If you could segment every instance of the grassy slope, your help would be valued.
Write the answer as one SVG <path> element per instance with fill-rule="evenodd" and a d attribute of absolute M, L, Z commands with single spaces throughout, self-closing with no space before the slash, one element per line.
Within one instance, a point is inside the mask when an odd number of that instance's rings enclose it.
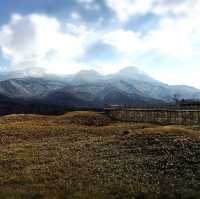
<path fill-rule="evenodd" d="M 101 114 L 86 112 L 75 112 L 60 116 L 13 115 L 0 118 L 0 198 L 103 198 L 120 198 L 190 198 L 200 198 L 200 193 L 198 193 L 200 185 L 200 136 L 199 131 L 175 126 L 161 126 L 146 124 L 112 123 L 110 119 Z"/>

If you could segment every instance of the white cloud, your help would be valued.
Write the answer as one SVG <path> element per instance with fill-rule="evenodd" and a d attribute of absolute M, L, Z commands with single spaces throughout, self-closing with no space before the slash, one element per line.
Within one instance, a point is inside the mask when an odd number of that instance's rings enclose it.
<path fill-rule="evenodd" d="M 71 17 L 73 20 L 81 20 L 81 17 L 79 13 L 77 12 L 72 12 Z"/>
<path fill-rule="evenodd" d="M 166 18 L 162 19 L 160 22 L 160 27 L 156 30 L 149 32 L 149 36 L 151 40 L 151 46 L 153 46 L 154 45 L 156 49 L 162 53 L 163 53 L 174 56 L 189 56 L 193 55 L 198 54 L 200 53 L 200 49 L 197 44 L 200 42 L 200 17 L 199 13 L 194 13 L 186 17 L 176 19 Z"/>
<path fill-rule="evenodd" d="M 151 3 L 159 0 L 121 0 L 107 0 L 112 8 L 117 14 L 120 20 L 120 24 L 116 24 L 115 28 L 110 26 L 109 30 L 100 26 L 95 25 L 91 28 L 87 27 L 82 20 L 79 21 L 79 16 L 77 12 L 72 12 L 71 17 L 75 20 L 67 23 L 46 15 L 34 14 L 24 16 L 17 14 L 13 15 L 9 23 L 0 28 L 0 46 L 3 56 L 10 60 L 13 67 L 39 67 L 46 68 L 49 72 L 58 73 L 72 73 L 82 69 L 86 69 L 91 66 L 98 68 L 105 73 L 113 72 L 127 65 L 141 65 L 145 63 L 145 68 L 148 64 L 148 57 L 159 59 L 160 54 L 163 60 L 169 58 L 173 58 L 183 60 L 187 57 L 191 57 L 200 55 L 200 12 L 198 12 L 200 3 L 194 5 L 195 0 L 191 0 L 194 3 L 190 5 L 183 0 L 180 8 L 175 2 L 181 2 L 178 0 L 164 0 L 167 4 Z M 179 16 L 172 18 L 169 16 L 162 16 L 156 28 L 146 31 L 145 35 L 138 32 L 123 29 L 123 23 L 131 16 L 135 14 L 145 14 L 150 10 L 159 15 L 165 14 L 171 10 Z M 94 59 L 99 61 L 86 60 L 86 63 L 78 61 L 80 57 L 84 56 L 89 46 L 97 42 L 103 42 L 113 47 L 119 52 L 119 56 L 105 60 Z M 95 3 L 91 0 L 86 0 L 88 5 Z M 160 76 L 165 76 L 165 72 L 160 71 Z M 178 80 L 172 79 L 167 82 L 178 82 Z M 147 61 L 144 62 L 139 60 L 141 57 Z M 156 61 L 150 63 L 156 65 Z M 189 67 L 193 68 L 192 63 Z"/>
<path fill-rule="evenodd" d="M 86 10 L 96 10 L 96 11 L 100 10 L 100 5 L 94 0 L 77 0 L 79 4 L 80 3 Z"/>
<path fill-rule="evenodd" d="M 11 21 L 0 29 L 0 46 L 4 55 L 11 60 L 12 65 L 15 67 L 44 67 L 51 71 L 64 72 L 68 72 L 75 71 L 76 59 L 83 54 L 88 43 L 89 43 L 88 38 L 92 38 L 91 37 L 92 32 L 87 30 L 87 28 L 83 26 L 78 26 L 67 24 L 63 24 L 55 18 L 49 17 L 45 15 L 32 14 L 27 16 L 13 15 Z M 77 62 L 77 70 L 79 70 L 78 64 Z"/>
<path fill-rule="evenodd" d="M 134 55 L 134 53 L 140 52 L 143 53 L 149 53 L 156 52 L 163 55 L 167 56 L 178 57 L 191 56 L 195 54 L 200 54 L 200 48 L 196 44 L 200 42 L 200 20 L 198 20 L 198 16 L 190 18 L 184 18 L 173 20 L 169 18 L 165 18 L 160 21 L 158 28 L 151 31 L 147 32 L 145 36 L 141 36 L 141 33 L 136 33 L 132 31 L 120 29 L 107 33 L 103 37 L 103 41 L 108 44 L 112 45 L 116 49 L 125 54 L 122 56 L 127 56 L 127 53 Z"/>
<path fill-rule="evenodd" d="M 200 4 L 199 0 L 105 0 L 106 3 L 109 8 L 113 10 L 116 14 L 116 15 L 121 22 L 127 21 L 130 17 L 138 14 L 141 15 L 149 13 L 153 13 L 157 15 L 166 15 L 170 13 L 174 14 L 175 15 L 189 15 L 195 12 L 200 12 Z"/>
<path fill-rule="evenodd" d="M 199 72 L 198 74 L 199 69 L 193 66 L 194 70 L 191 70 L 188 66 L 186 71 L 181 67 L 177 67 L 170 71 L 166 66 L 165 68 L 153 71 L 154 70 L 149 71 L 148 75 L 149 74 L 153 77 L 161 81 L 171 85 L 188 85 L 193 86 L 197 88 L 200 88 L 200 87 Z"/>
<path fill-rule="evenodd" d="M 144 38 L 144 42 L 146 43 L 148 49 L 156 50 L 158 52 L 165 55 L 172 56 L 188 56 L 192 54 L 194 49 L 193 50 L 191 38 L 193 29 L 191 29 L 191 26 L 188 27 L 187 21 L 182 20 L 174 22 L 173 20 L 169 19 L 165 19 L 161 21 L 160 28 L 156 30 L 150 31 L 148 35 Z"/>
<path fill-rule="evenodd" d="M 147 12 L 151 9 L 151 5 L 154 0 L 106 0 L 107 5 L 116 13 L 120 21 L 125 21 L 131 16 L 137 14 L 143 14 Z"/>
<path fill-rule="evenodd" d="M 153 12 L 159 15 L 161 15 L 167 13 L 172 13 L 176 15 L 180 15 L 182 14 L 189 15 L 195 12 L 198 12 L 200 8 L 200 5 L 198 0 L 168 0 L 160 1 L 162 0 L 157 0 L 153 6 Z"/>
<path fill-rule="evenodd" d="M 93 3 L 95 1 L 93 0 L 76 0 L 80 3 Z"/>
<path fill-rule="evenodd" d="M 111 45 L 119 51 L 125 53 L 133 53 L 137 51 L 142 50 L 144 46 L 143 42 L 140 37 L 140 35 L 131 31 L 126 31 L 122 29 L 119 29 L 105 34 L 102 38 L 103 42 L 107 44 Z"/>

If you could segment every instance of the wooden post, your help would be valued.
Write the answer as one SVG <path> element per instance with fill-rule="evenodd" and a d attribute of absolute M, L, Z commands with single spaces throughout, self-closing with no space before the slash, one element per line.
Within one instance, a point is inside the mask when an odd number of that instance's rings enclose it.
<path fill-rule="evenodd" d="M 177 119 L 177 111 L 175 109 L 174 114 L 174 122 L 176 125 Z"/>
<path fill-rule="evenodd" d="M 184 111 L 185 120 L 185 124 L 186 126 L 188 121 L 187 118 L 188 118 L 187 111 Z"/>
<path fill-rule="evenodd" d="M 181 112 L 181 122 L 182 126 L 184 123 L 184 115 L 182 110 Z"/>

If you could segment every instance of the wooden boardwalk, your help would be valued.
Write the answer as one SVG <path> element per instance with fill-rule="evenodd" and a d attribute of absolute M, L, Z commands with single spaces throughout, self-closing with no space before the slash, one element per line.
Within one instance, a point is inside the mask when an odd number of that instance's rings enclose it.
<path fill-rule="evenodd" d="M 178 109 L 172 108 L 174 109 L 158 108 L 132 108 L 120 107 L 118 108 L 106 108 L 104 109 L 106 114 L 113 119 L 122 121 L 133 122 L 153 123 L 168 124 L 189 125 L 200 125 L 200 110 L 195 110 L 187 109 L 181 110 L 183 109 Z"/>

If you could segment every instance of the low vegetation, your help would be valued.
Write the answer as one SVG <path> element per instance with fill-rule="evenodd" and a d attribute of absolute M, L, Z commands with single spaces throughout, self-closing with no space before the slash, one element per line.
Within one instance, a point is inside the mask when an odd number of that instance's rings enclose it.
<path fill-rule="evenodd" d="M 200 132 L 198 127 L 187 128 L 182 126 L 162 126 L 150 124 L 129 123 L 113 122 L 102 113 L 86 112 L 73 112 L 60 116 L 20 115 L 12 115 L 0 117 L 0 198 L 6 199 L 37 198 L 52 198 L 111 199 L 156 199 L 160 198 L 167 199 L 182 198 L 187 199 L 200 199 Z"/>

